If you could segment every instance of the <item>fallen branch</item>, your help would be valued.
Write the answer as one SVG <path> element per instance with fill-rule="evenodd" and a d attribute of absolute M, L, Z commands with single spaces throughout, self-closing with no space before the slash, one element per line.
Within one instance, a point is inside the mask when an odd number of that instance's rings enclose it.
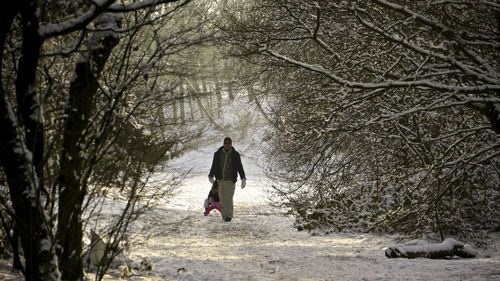
<path fill-rule="evenodd" d="M 463 243 L 451 238 L 446 238 L 442 243 L 438 244 L 432 244 L 420 246 L 394 246 L 388 247 L 385 251 L 386 257 L 391 258 L 415 258 L 422 257 L 426 258 L 437 259 L 452 258 L 453 256 L 457 256 L 463 258 L 473 258 L 477 256 L 477 251 L 473 249 L 470 245 Z"/>

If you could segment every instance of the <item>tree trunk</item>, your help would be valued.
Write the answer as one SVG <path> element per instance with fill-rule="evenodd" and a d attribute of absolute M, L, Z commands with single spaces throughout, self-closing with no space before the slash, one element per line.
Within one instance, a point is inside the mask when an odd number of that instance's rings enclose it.
<path fill-rule="evenodd" d="M 118 44 L 119 40 L 115 33 L 103 31 L 94 33 L 89 44 L 91 49 L 86 53 L 82 54 L 75 68 L 75 76 L 70 85 L 68 106 L 66 112 L 67 119 L 65 125 L 63 146 L 60 166 L 61 168 L 59 180 L 59 205 L 57 235 L 57 239 L 61 245 L 59 256 L 63 280 L 79 280 L 83 279 L 82 244 L 82 238 L 83 230 L 81 218 L 83 201 L 86 194 L 86 188 L 81 184 L 87 158 L 86 153 L 87 133 L 89 129 L 93 102 L 98 90 L 98 78 L 104 67 L 105 63 L 109 57 L 113 48 Z M 99 21 L 103 26 L 98 27 L 104 29 L 118 24 L 104 21 Z"/>
<path fill-rule="evenodd" d="M 14 215 L 12 213 L 12 225 L 9 225 L 6 221 L 2 214 L 2 212 L 0 212 L 0 220 L 1 220 L 5 235 L 12 249 L 13 262 L 12 267 L 13 269 L 18 270 L 24 273 L 25 272 L 20 258 L 19 247 L 19 235 L 17 232 L 17 227 L 14 227 L 15 219 Z M 11 236 L 10 234 L 11 230 L 13 230 L 13 234 Z M 2 204 L 7 203 L 2 200 Z"/>
<path fill-rule="evenodd" d="M 179 86 L 176 86 L 173 91 L 174 95 L 174 99 L 172 101 L 172 115 L 171 119 L 173 122 L 175 124 L 179 122 L 179 116 L 180 112 L 177 104 L 180 98 L 180 94 L 181 95 Z"/>
<path fill-rule="evenodd" d="M 180 120 L 181 124 L 185 124 L 186 120 L 185 107 L 185 98 L 184 87 L 182 84 L 180 87 L 180 94 L 181 98 L 179 99 L 180 115 Z"/>
<path fill-rule="evenodd" d="M 185 94 L 188 98 L 189 108 L 190 120 L 192 123 L 195 119 L 195 115 L 194 117 L 195 112 L 193 100 L 193 91 L 190 91 L 187 85 L 183 85 L 183 89 Z"/>
<path fill-rule="evenodd" d="M 235 97 L 233 96 L 235 95 L 234 90 L 234 82 L 230 81 L 227 84 L 227 88 L 229 100 L 232 101 L 233 101 Z"/>
<path fill-rule="evenodd" d="M 0 16 L 1 23 L 0 24 L 0 46 L 2 47 L 1 52 L 3 55 L 4 46 L 7 34 L 11 26 L 12 22 L 20 7 L 16 3 L 8 2 L 8 5 L 2 9 Z M 19 250 L 19 241 L 18 228 L 13 225 L 13 234 L 14 235 L 10 236 L 10 232 L 11 228 L 6 224 L 2 216 L 2 222 L 4 229 L 12 248 L 13 254 L 13 268 L 22 271 L 24 274 L 24 269 L 20 259 Z M 0 65 L 2 65 L 3 70 L 3 56 L 0 56 Z M 3 93 L 3 84 L 0 78 L 0 84 Z M 12 220 L 14 225 L 15 221 L 15 215 L 13 215 Z M 16 6 L 12 6 L 13 3 Z"/>
<path fill-rule="evenodd" d="M 18 69 L 16 83 L 16 98 L 18 102 L 18 120 L 16 120 L 2 83 L 0 83 L 0 126 L 2 130 L 0 141 L 0 161 L 4 169 L 15 214 L 15 231 L 19 234 L 25 257 L 25 280 L 59 280 L 60 275 L 57 266 L 57 258 L 54 251 L 54 244 L 51 237 L 51 228 L 48 221 L 48 217 L 43 208 L 40 192 L 43 187 L 43 171 L 42 167 L 43 149 L 43 125 L 40 117 L 41 109 L 35 90 L 35 82 L 40 50 L 43 40 L 38 33 L 38 22 L 36 1 L 24 1 L 17 3 L 8 2 L 2 9 L 2 21 L 0 32 L 0 40 L 2 56 L 0 63 L 3 72 L 3 58 L 6 36 L 9 32 L 14 17 L 21 12 L 22 40 L 21 54 L 18 64 Z M 24 134 L 18 128 L 24 128 Z"/>
<path fill-rule="evenodd" d="M 489 111 L 489 115 L 487 115 L 488 118 L 492 124 L 492 126 L 495 132 L 499 135 L 500 135 L 500 103 L 495 103 L 490 106 Z M 500 44 L 500 12 L 496 10 L 495 15 L 497 26 L 497 36 L 498 40 L 497 40 Z M 500 91 L 496 91 L 497 98 L 500 98 Z M 500 51 L 500 48 L 497 48 L 497 52 Z"/>
<path fill-rule="evenodd" d="M 207 97 L 208 99 L 207 98 L 208 104 L 209 109 L 212 105 L 211 95 L 209 95 L 208 90 L 207 84 L 205 80 L 201 80 L 202 86 L 202 95 L 203 97 Z"/>
<path fill-rule="evenodd" d="M 44 189 L 43 163 L 44 145 L 44 138 L 42 118 L 41 114 L 43 110 L 36 92 L 35 81 L 40 52 L 43 40 L 38 33 L 38 19 L 36 15 L 36 6 L 33 2 L 33 5 L 28 5 L 21 11 L 23 26 L 23 34 L 22 53 L 19 60 L 18 73 L 16 81 L 16 96 L 20 120 L 23 125 L 26 136 L 26 146 L 33 154 L 33 162 L 35 166 L 37 176 L 39 177 L 39 191 Z"/>
<path fill-rule="evenodd" d="M 222 96 L 220 84 L 219 82 L 216 82 L 216 87 L 215 91 L 216 95 L 217 104 L 216 108 L 217 112 L 217 117 L 220 118 L 222 114 Z"/>
<path fill-rule="evenodd" d="M 196 83 L 196 86 L 195 86 L 191 84 L 191 86 L 195 92 L 194 99 L 195 97 L 199 110 L 200 108 L 199 115 L 200 113 L 200 118 L 203 119 L 205 118 L 205 114 L 203 110 L 202 109 L 203 105 L 202 103 L 203 91 L 203 82 L 200 82 L 201 84 Z"/>
<path fill-rule="evenodd" d="M 55 255 L 48 222 L 48 217 L 43 210 L 41 203 L 37 194 L 39 180 L 36 175 L 30 152 L 22 141 L 22 137 L 17 128 L 12 110 L 7 102 L 3 88 L 0 91 L 0 126 L 2 129 L 2 136 L 0 139 L 0 160 L 5 172 L 12 202 L 16 216 L 15 226 L 20 236 L 25 258 L 25 278 L 27 281 L 34 280 L 59 280 L 59 273 L 57 269 L 57 259 Z"/>
<path fill-rule="evenodd" d="M 252 103 L 254 101 L 255 97 L 255 92 L 252 84 L 249 84 L 247 87 L 247 91 L 248 99 L 249 103 Z"/>
<path fill-rule="evenodd" d="M 219 130 L 223 131 L 224 129 L 221 125 L 217 123 L 211 115 L 212 114 L 208 111 L 206 109 L 201 102 L 201 101 L 198 97 L 198 105 L 200 109 L 202 116 L 202 118 L 205 114 L 207 117 L 214 126 Z M 193 91 L 196 91 L 196 89 L 192 83 L 188 80 L 187 79 L 188 84 L 192 87 Z"/>

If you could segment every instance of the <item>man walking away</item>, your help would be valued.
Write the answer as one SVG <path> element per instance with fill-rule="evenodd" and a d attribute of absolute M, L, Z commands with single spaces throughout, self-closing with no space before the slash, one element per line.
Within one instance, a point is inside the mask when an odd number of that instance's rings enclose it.
<path fill-rule="evenodd" d="M 230 137 L 224 138 L 223 146 L 218 149 L 214 154 L 212 165 L 208 177 L 210 182 L 213 183 L 217 180 L 219 185 L 218 189 L 220 201 L 222 218 L 226 221 L 231 221 L 233 214 L 233 197 L 235 190 L 235 185 L 237 181 L 237 174 L 239 174 L 241 181 L 241 188 L 246 187 L 246 179 L 244 170 L 241 161 L 240 155 L 232 146 L 232 141 Z"/>

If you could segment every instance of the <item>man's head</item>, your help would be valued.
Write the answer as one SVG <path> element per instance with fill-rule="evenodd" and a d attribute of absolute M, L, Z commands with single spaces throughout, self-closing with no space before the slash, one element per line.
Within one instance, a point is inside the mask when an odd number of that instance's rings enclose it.
<path fill-rule="evenodd" d="M 224 143 L 224 148 L 228 150 L 232 147 L 232 142 L 231 138 L 227 137 L 225 137 L 224 140 L 223 145 Z"/>

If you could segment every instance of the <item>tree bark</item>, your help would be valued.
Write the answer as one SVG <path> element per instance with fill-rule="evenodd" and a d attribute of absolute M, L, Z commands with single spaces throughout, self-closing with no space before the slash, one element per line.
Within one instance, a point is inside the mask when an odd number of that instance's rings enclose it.
<path fill-rule="evenodd" d="M 215 91 L 217 103 L 216 109 L 217 111 L 217 117 L 220 118 L 222 114 L 222 94 L 220 84 L 217 80 L 216 85 Z"/>
<path fill-rule="evenodd" d="M 19 5 L 17 3 L 9 2 L 2 10 L 0 16 L 1 23 L 0 24 L 0 40 L 1 52 L 3 55 L 4 46 L 7 35 L 12 24 L 14 18 L 19 11 Z M 11 237 L 9 233 L 11 228 L 7 226 L 5 222 L 2 217 L 2 222 L 10 244 L 12 248 L 13 254 L 13 264 L 12 266 L 14 269 L 22 271 L 24 274 L 24 269 L 20 259 L 19 250 L 19 238 L 18 231 L 17 227 L 13 226 L 13 234 Z M 0 56 L 0 64 L 3 70 L 3 56 Z M 0 86 L 3 91 L 3 82 L 0 78 Z M 13 224 L 15 222 L 15 215 L 12 215 Z"/>
<path fill-rule="evenodd" d="M 57 259 L 55 255 L 48 222 L 48 218 L 43 209 L 37 193 L 39 182 L 32 159 L 32 154 L 23 143 L 22 137 L 18 130 L 12 110 L 6 99 L 3 89 L 0 89 L 0 126 L 2 129 L 2 136 L 0 139 L 0 160 L 5 172 L 12 202 L 16 216 L 16 221 L 15 225 L 20 236 L 25 258 L 25 278 L 27 281 L 34 280 L 59 280 L 59 273 L 57 267 Z"/>
<path fill-rule="evenodd" d="M 202 111 L 203 104 L 202 103 L 202 98 L 204 93 L 203 84 L 205 83 L 201 82 L 200 83 L 196 83 L 196 86 L 191 83 L 189 83 L 190 85 L 193 89 L 194 93 L 194 97 L 200 110 L 199 112 L 200 116 L 201 120 L 202 119 L 205 117 L 205 113 L 203 109 Z"/>
<path fill-rule="evenodd" d="M 6 37 L 9 33 L 13 20 L 17 14 L 21 13 L 22 39 L 22 44 L 16 83 L 16 98 L 18 102 L 18 121 L 16 119 L 2 83 L 0 83 L 0 126 L 2 130 L 2 135 L 0 139 L 0 161 L 4 169 L 15 214 L 15 233 L 19 233 L 25 257 L 25 280 L 59 280 L 60 276 L 48 217 L 41 204 L 40 190 L 43 189 L 43 171 L 42 167 L 43 149 L 43 125 L 40 117 L 41 109 L 35 90 L 35 82 L 40 50 L 43 40 L 38 34 L 37 1 L 23 1 L 19 3 L 13 3 L 9 1 L 2 10 L 2 21 L 0 33 L 0 38 L 2 57 L 0 64 L 3 72 L 3 58 Z M 24 127 L 24 134 L 17 128 Z"/>
<path fill-rule="evenodd" d="M 94 33 L 89 42 L 90 50 L 82 55 L 75 68 L 75 76 L 70 85 L 68 106 L 66 110 L 67 118 L 65 124 L 63 147 L 60 166 L 61 168 L 59 180 L 59 205 L 57 235 L 57 239 L 61 245 L 59 254 L 63 280 L 79 280 L 83 279 L 82 242 L 83 228 L 81 219 L 82 211 L 82 204 L 87 191 L 82 182 L 86 161 L 86 153 L 87 133 L 91 124 L 90 120 L 93 102 L 98 90 L 98 78 L 112 50 L 119 43 L 119 39 L 114 32 L 104 31 Z"/>
<path fill-rule="evenodd" d="M 33 162 L 40 181 L 40 191 L 44 188 L 43 166 L 44 140 L 43 126 L 41 114 L 42 112 L 42 107 L 36 92 L 36 76 L 41 47 L 43 40 L 38 33 L 39 22 L 36 13 L 36 8 L 35 1 L 29 1 L 28 5 L 24 5 L 21 11 L 23 28 L 22 33 L 22 52 L 19 60 L 18 73 L 16 81 L 16 96 L 18 107 L 19 117 L 23 125 L 26 136 L 26 146 L 33 154 Z"/>
<path fill-rule="evenodd" d="M 185 104 L 185 100 L 186 96 L 184 90 L 184 86 L 182 83 L 180 86 L 180 94 L 181 98 L 179 100 L 180 114 L 181 124 L 185 124 L 186 122 Z"/>
<path fill-rule="evenodd" d="M 13 211 L 11 215 L 12 225 L 9 225 L 6 221 L 2 214 L 2 212 L 0 212 L 0 220 L 1 220 L 5 235 L 10 245 L 11 245 L 13 258 L 13 266 L 12 264 L 13 269 L 18 270 L 24 273 L 25 272 L 20 258 L 19 247 L 19 236 L 17 232 L 17 229 L 14 227 L 15 219 Z M 6 206 L 6 202 L 1 201 L 2 205 Z M 11 230 L 13 230 L 14 234 L 10 235 Z"/>

